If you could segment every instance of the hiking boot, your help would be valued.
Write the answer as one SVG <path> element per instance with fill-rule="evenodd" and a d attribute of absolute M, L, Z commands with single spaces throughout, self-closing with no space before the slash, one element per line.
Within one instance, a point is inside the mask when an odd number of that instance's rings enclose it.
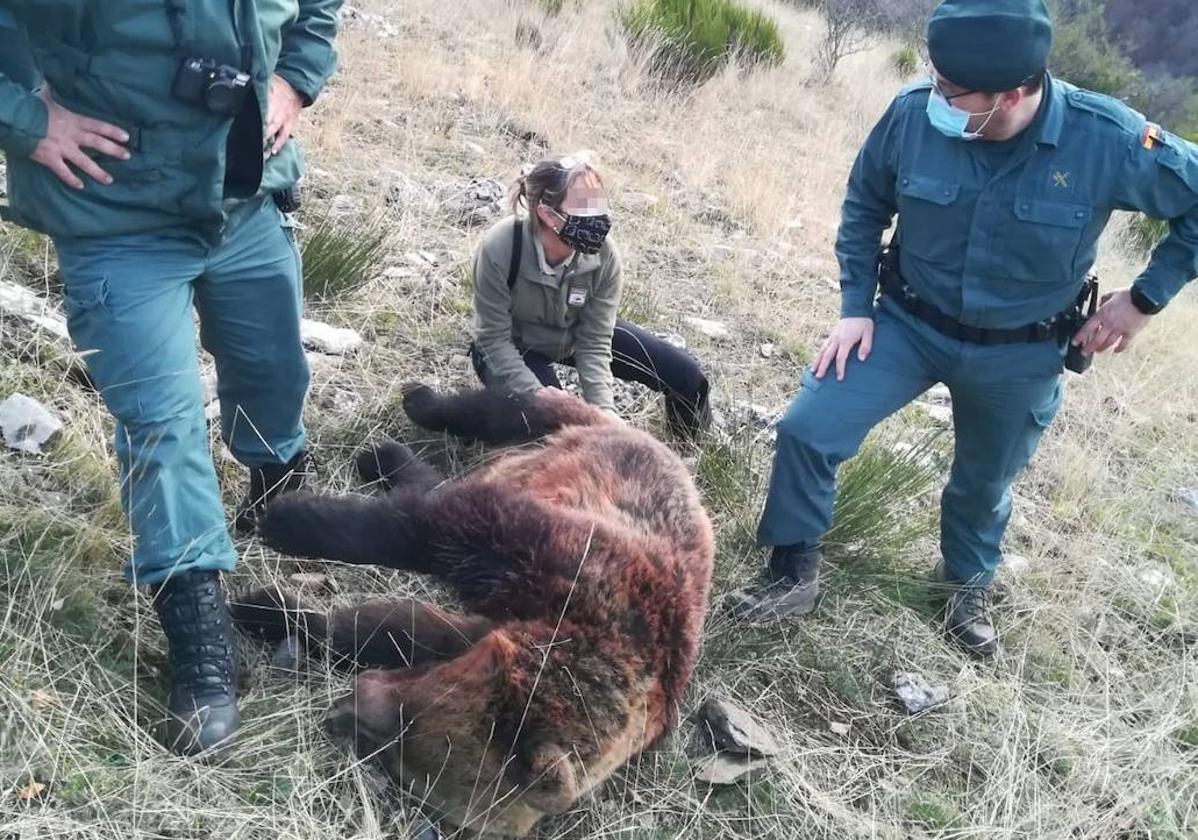
<path fill-rule="evenodd" d="M 987 585 L 971 585 L 949 580 L 943 561 L 939 561 L 933 573 L 933 581 L 942 586 L 947 596 L 945 608 L 946 631 L 956 644 L 970 654 L 982 657 L 988 657 L 994 654 L 998 646 L 997 634 L 989 614 L 992 598 L 991 586 Z"/>
<path fill-rule="evenodd" d="M 730 594 L 725 607 L 734 617 L 747 618 L 775 617 L 780 618 L 798 617 L 811 613 L 815 608 L 819 590 L 819 575 L 823 557 L 822 547 L 776 546 L 772 552 L 769 565 L 770 581 L 763 587 L 751 592 L 742 591 Z"/>
<path fill-rule="evenodd" d="M 152 590 L 155 608 L 168 643 L 171 663 L 171 684 L 166 745 L 178 755 L 194 755 L 229 743 L 239 724 L 235 694 L 237 670 L 237 652 L 232 621 L 220 583 L 219 573 L 213 570 L 191 570 L 176 574 Z"/>
<path fill-rule="evenodd" d="M 250 468 L 250 490 L 238 505 L 235 517 L 235 527 L 238 533 L 247 534 L 253 531 L 268 502 L 279 495 L 302 489 L 314 472 L 312 460 L 306 450 L 302 450 L 285 464 L 266 465 Z"/>

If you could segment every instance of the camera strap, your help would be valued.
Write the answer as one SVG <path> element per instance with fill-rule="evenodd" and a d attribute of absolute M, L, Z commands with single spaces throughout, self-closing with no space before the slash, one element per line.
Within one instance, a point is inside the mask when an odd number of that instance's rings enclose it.
<path fill-rule="evenodd" d="M 182 18 L 187 12 L 187 0 L 164 0 L 176 51 L 183 58 L 198 55 L 195 48 L 188 43 Z M 234 34 L 237 39 L 240 53 L 240 71 L 250 73 L 252 61 L 252 48 L 244 41 L 240 11 L 242 4 L 237 0 L 230 2 L 230 11 L 233 17 Z"/>

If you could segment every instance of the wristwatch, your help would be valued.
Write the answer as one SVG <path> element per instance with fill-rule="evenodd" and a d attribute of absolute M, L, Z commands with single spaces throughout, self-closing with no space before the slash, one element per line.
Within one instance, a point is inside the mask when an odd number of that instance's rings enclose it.
<path fill-rule="evenodd" d="M 1154 315 L 1163 310 L 1164 306 L 1153 301 L 1138 288 L 1133 286 L 1130 291 L 1130 298 L 1132 303 L 1139 312 L 1146 315 Z"/>

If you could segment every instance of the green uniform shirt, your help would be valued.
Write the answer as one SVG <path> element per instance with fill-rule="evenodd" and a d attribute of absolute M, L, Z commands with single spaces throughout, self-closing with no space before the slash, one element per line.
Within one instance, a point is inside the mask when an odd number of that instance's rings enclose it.
<path fill-rule="evenodd" d="M 245 46 L 260 123 L 265 125 L 269 79 L 276 72 L 311 104 L 335 68 L 334 40 L 339 23 L 339 0 L 0 0 L 0 146 L 8 158 L 9 202 L 4 214 L 14 222 L 54 235 L 91 236 L 183 227 L 218 240 L 232 199 L 263 196 L 293 184 L 303 165 L 297 144 L 290 140 L 278 154 L 265 160 L 259 176 L 235 197 L 225 194 L 226 157 L 233 119 L 176 99 L 170 92 L 183 52 L 240 67 Z M 114 182 L 104 186 L 84 176 L 85 189 L 74 191 L 28 157 L 46 132 L 47 110 L 30 88 L 39 77 L 49 84 L 56 101 L 72 111 L 117 125 L 130 134 L 128 162 L 97 154 L 98 163 L 113 176 Z M 251 116 L 251 131 L 232 149 L 256 171 L 263 139 Z M 177 9 L 178 30 L 171 25 L 171 9 Z"/>
<path fill-rule="evenodd" d="M 610 236 L 596 256 L 576 253 L 560 276 L 542 271 L 533 232 L 529 222 L 524 220 L 519 274 L 511 291 L 508 286 L 515 216 L 496 223 L 485 235 L 476 252 L 473 270 L 475 344 L 499 386 L 515 392 L 536 390 L 542 385 L 522 360 L 522 351 L 532 350 L 557 361 L 573 357 L 586 402 L 614 413 L 612 342 L 622 286 L 620 260 Z"/>
<path fill-rule="evenodd" d="M 1113 210 L 1136 210 L 1171 221 L 1169 232 L 1134 285 L 1150 300 L 1163 306 L 1198 273 L 1198 147 L 1157 127 L 1119 101 L 1049 78 L 1034 122 L 1007 148 L 987 150 L 983 139 L 969 142 L 946 137 L 931 125 L 925 113 L 930 83 L 908 86 L 893 101 L 860 150 L 850 176 L 836 248 L 841 271 L 843 317 L 871 317 L 877 282 L 876 262 L 881 235 L 898 213 L 903 277 L 922 298 L 963 323 L 978 327 L 1011 328 L 1036 322 L 1064 310 L 1071 304 L 1095 258 L 1098 240 Z"/>

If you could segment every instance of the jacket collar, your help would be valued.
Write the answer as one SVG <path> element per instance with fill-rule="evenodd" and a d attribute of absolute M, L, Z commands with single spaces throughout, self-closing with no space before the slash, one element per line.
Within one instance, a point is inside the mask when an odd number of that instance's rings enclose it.
<path fill-rule="evenodd" d="M 1065 101 L 1066 92 L 1063 87 L 1054 81 L 1050 74 L 1046 73 L 1043 91 L 1043 101 L 1034 122 L 1033 128 L 1037 144 L 1055 147 L 1059 142 L 1067 105 Z"/>

